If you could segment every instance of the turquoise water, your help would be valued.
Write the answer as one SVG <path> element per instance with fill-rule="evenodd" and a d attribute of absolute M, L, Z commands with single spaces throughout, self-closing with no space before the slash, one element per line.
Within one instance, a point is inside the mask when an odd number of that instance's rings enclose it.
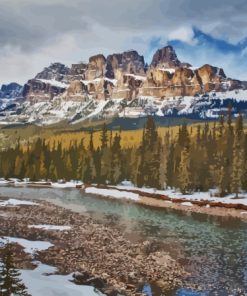
<path fill-rule="evenodd" d="M 8 196 L 15 197 L 44 199 L 85 214 L 90 215 L 102 223 L 115 225 L 121 229 L 126 237 L 134 241 L 140 241 L 148 239 L 153 239 L 160 240 L 164 246 L 191 274 L 187 281 L 201 287 L 202 293 L 185 289 L 175 290 L 173 295 L 183 296 L 212 295 L 247 295 L 247 223 L 238 219 L 222 217 L 214 217 L 203 214 L 193 213 L 189 213 L 168 209 L 157 210 L 124 202 L 124 203 L 113 200 L 96 197 L 87 195 L 80 191 L 75 189 L 22 188 L 4 187 L 0 187 L 0 196 Z"/>

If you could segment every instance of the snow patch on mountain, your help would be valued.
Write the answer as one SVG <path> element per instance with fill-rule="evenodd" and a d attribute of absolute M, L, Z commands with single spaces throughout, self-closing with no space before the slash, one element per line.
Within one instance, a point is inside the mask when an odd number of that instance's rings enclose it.
<path fill-rule="evenodd" d="M 69 85 L 66 83 L 59 81 L 58 81 L 54 79 L 35 79 L 37 80 L 47 84 L 49 84 L 56 87 L 63 88 L 68 88 Z"/>
<path fill-rule="evenodd" d="M 211 92 L 206 94 L 193 96 L 180 96 L 161 98 L 150 96 L 140 96 L 135 99 L 129 101 L 123 98 L 106 100 L 96 100 L 90 97 L 86 100 L 68 100 L 64 97 L 58 96 L 50 100 L 44 100 L 35 102 L 27 101 L 21 104 L 15 100 L 11 107 L 4 110 L 0 108 L 0 124 L 33 123 L 40 125 L 47 125 L 57 123 L 64 120 L 72 124 L 75 124 L 87 119 L 92 120 L 118 117 L 127 118 L 135 118 L 144 117 L 148 115 L 155 115 L 161 117 L 189 117 L 201 119 L 213 119 L 218 117 L 222 112 L 226 112 L 230 101 L 233 108 L 233 113 L 237 114 L 240 109 L 242 113 L 247 112 L 247 90 L 234 90 L 223 92 Z"/>

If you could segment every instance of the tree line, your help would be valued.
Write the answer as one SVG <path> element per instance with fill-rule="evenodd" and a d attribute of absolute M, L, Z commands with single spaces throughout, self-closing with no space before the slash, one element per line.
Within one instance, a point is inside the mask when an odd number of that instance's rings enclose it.
<path fill-rule="evenodd" d="M 124 180 L 128 180 L 139 187 L 151 187 L 159 189 L 170 188 L 177 188 L 184 194 L 195 191 L 207 191 L 212 188 L 219 188 L 219 195 L 224 196 L 230 193 L 238 195 L 241 190 L 247 190 L 247 135 L 244 131 L 243 124 L 243 118 L 240 113 L 233 123 L 230 107 L 228 113 L 220 116 L 218 122 L 200 124 L 193 126 L 181 125 L 176 136 L 170 128 L 163 135 L 159 135 L 153 118 L 148 116 L 143 132 L 139 147 L 121 147 L 121 131 L 114 134 L 104 125 L 101 130 L 100 145 L 96 147 L 94 141 L 94 132 L 91 131 L 89 144 L 85 147 L 83 139 L 79 142 L 71 142 L 70 148 L 63 148 L 61 142 L 52 144 L 40 138 L 25 148 L 18 142 L 15 148 L 0 151 L 0 175 L 6 178 L 13 177 L 22 179 L 27 177 L 32 180 L 49 179 L 53 181 L 60 179 L 69 180 L 73 179 L 80 180 L 86 183 L 109 184 L 118 184 Z"/>

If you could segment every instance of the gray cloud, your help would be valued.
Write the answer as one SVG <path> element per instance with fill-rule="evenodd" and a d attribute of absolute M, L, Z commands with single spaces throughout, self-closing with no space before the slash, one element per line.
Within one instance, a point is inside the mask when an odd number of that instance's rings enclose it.
<path fill-rule="evenodd" d="M 247 36 L 247 0 L 210 0 L 206 1 L 190 0 L 79 0 L 44 0 L 40 1 L 32 0 L 0 0 L 1 4 L 0 17 L 0 68 L 5 70 L 0 72 L 0 83 L 14 80 L 22 82 L 26 80 L 52 61 L 60 61 L 68 64 L 81 60 L 87 60 L 89 56 L 100 52 L 105 54 L 135 48 L 143 54 L 147 54 L 150 40 L 155 37 L 160 37 L 165 44 L 174 35 L 178 40 L 181 33 L 181 41 L 192 43 L 193 37 L 191 30 L 194 26 L 215 37 L 234 43 L 238 42 Z"/>

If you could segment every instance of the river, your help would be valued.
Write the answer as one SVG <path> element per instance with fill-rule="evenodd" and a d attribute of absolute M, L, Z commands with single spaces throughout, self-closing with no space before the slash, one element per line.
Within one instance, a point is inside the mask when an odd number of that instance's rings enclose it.
<path fill-rule="evenodd" d="M 106 224 L 110 224 L 121 229 L 126 237 L 133 241 L 140 241 L 148 239 L 160 240 L 172 257 L 180 262 L 191 275 L 187 279 L 188 283 L 197 284 L 203 289 L 203 292 L 189 291 L 185 289 L 181 289 L 174 291 L 174 295 L 184 295 L 189 296 L 206 295 L 247 295 L 247 223 L 236 218 L 222 217 L 215 217 L 204 214 L 192 213 L 184 212 L 172 209 L 166 209 L 158 210 L 139 205 L 88 195 L 77 189 L 30 188 L 0 187 L 0 196 L 7 196 L 15 198 L 36 199 L 46 200 L 69 209 L 88 215 L 100 222 Z"/>

